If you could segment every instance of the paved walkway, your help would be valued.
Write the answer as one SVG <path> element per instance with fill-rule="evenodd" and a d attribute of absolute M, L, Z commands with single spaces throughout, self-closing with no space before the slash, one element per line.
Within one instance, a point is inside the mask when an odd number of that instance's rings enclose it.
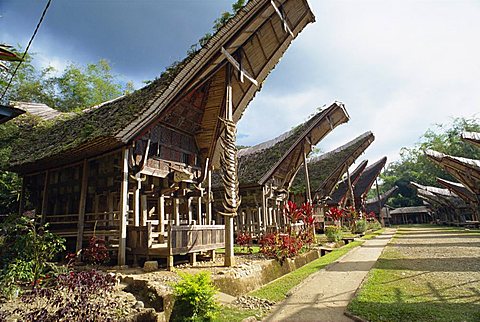
<path fill-rule="evenodd" d="M 291 291 L 291 295 L 284 301 L 274 307 L 271 314 L 263 320 L 265 321 L 307 321 L 340 322 L 346 321 L 351 322 L 352 320 L 344 315 L 345 309 L 368 272 L 372 268 L 386 245 L 390 240 L 395 232 L 395 229 L 387 229 L 383 234 L 374 239 L 366 241 L 362 246 L 355 249 L 346 254 L 343 258 L 312 275 Z"/>

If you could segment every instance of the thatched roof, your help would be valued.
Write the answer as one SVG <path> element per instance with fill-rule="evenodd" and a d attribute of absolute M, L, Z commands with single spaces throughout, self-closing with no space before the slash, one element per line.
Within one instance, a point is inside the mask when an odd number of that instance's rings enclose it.
<path fill-rule="evenodd" d="M 328 201 L 328 204 L 333 205 L 340 205 L 347 196 L 349 192 L 349 178 L 347 177 L 340 182 L 339 181 L 337 188 L 332 192 L 331 196 L 331 200 Z M 360 177 L 360 176 L 368 164 L 368 160 L 363 160 L 350 174 L 350 182 L 353 188 Z"/>
<path fill-rule="evenodd" d="M 360 177 L 357 181 L 354 187 L 354 193 L 355 203 L 357 208 L 361 206 L 361 201 L 365 200 L 365 198 L 372 186 L 378 176 L 385 165 L 388 157 L 384 157 L 379 160 L 371 165 L 365 168 Z"/>
<path fill-rule="evenodd" d="M 335 187 L 338 182 L 346 171 L 374 140 L 374 135 L 370 132 L 366 132 L 353 140 L 337 148 L 318 157 L 313 158 L 309 161 L 308 166 L 310 181 L 310 185 L 316 196 L 319 199 L 329 195 Z M 305 191 L 305 176 L 303 171 L 299 171 L 294 181 L 292 190 L 296 192 Z"/>
<path fill-rule="evenodd" d="M 13 106 L 10 106 L 0 105 L 0 124 L 4 123 L 24 113 L 26 112 Z"/>
<path fill-rule="evenodd" d="M 467 202 L 479 203 L 479 201 L 478 197 L 474 194 L 462 184 L 460 183 L 449 181 L 441 178 L 437 178 L 437 182 L 439 183 L 457 195 L 463 199 Z"/>
<path fill-rule="evenodd" d="M 414 206 L 410 207 L 407 207 L 397 208 L 391 211 L 390 210 L 390 215 L 394 215 L 411 214 L 415 214 L 424 213 L 428 214 L 430 213 L 429 209 L 425 206 Z"/>
<path fill-rule="evenodd" d="M 438 164 L 448 172 L 472 192 L 480 196 L 480 160 L 475 160 L 466 158 L 451 156 L 436 151 L 428 150 L 424 152 L 428 158 Z"/>
<path fill-rule="evenodd" d="M 168 69 L 157 79 L 147 86 L 133 93 L 69 117 L 42 123 L 31 131 L 25 132 L 15 145 L 11 160 L 12 170 L 20 172 L 29 172 L 69 163 L 117 149 L 130 143 L 146 134 L 154 125 L 161 123 L 194 136 L 198 146 L 200 160 L 210 159 L 217 166 L 220 146 L 217 139 L 223 130 L 223 124 L 219 119 L 224 113 L 225 83 L 229 56 L 221 52 L 223 47 L 229 55 L 242 62 L 242 69 L 261 84 L 276 65 L 292 41 L 307 24 L 315 20 L 306 0 L 275 0 L 276 6 L 280 8 L 292 33 L 285 31 L 283 22 L 270 0 L 252 0 L 230 20 L 199 50 Z M 232 82 L 233 92 L 234 120 L 238 121 L 248 104 L 259 89 L 255 84 L 240 77 L 239 73 L 234 72 Z"/>
<path fill-rule="evenodd" d="M 460 135 L 463 140 L 473 144 L 480 148 L 480 133 L 478 132 L 464 132 Z"/>
<path fill-rule="evenodd" d="M 248 148 L 239 150 L 238 155 L 238 169 L 239 181 L 241 186 L 252 185 L 263 185 L 273 177 L 279 182 L 283 182 L 276 187 L 287 189 L 298 170 L 303 163 L 303 151 L 308 155 L 311 151 L 312 145 L 316 144 L 337 126 L 348 121 L 349 117 L 342 103 L 334 102 L 333 104 L 317 113 L 307 121 L 273 139 Z M 213 186 L 220 186 L 220 180 L 217 172 L 213 181 Z"/>
<path fill-rule="evenodd" d="M 396 186 L 392 187 L 392 188 L 380 195 L 380 198 L 377 197 L 373 198 L 367 200 L 365 204 L 366 208 L 366 212 L 369 213 L 371 212 L 378 213 L 379 209 L 383 208 L 390 197 L 391 197 L 398 192 L 399 188 Z"/>

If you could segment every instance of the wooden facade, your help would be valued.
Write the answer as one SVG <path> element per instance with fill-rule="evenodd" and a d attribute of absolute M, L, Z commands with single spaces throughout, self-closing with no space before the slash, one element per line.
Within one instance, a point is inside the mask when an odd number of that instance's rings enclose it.
<path fill-rule="evenodd" d="M 277 63 L 292 41 L 314 17 L 306 0 L 251 0 L 199 50 L 169 69 L 149 85 L 133 93 L 71 115 L 66 114 L 25 130 L 14 144 L 10 170 L 17 172 L 23 177 L 22 209 L 35 209 L 44 221 L 50 223 L 51 230 L 67 238 L 69 250 L 77 250 L 83 247 L 91 235 L 106 237 L 108 247 L 117 258 L 119 265 L 123 265 L 130 259 L 135 260 L 139 257 L 166 257 L 168 266 L 173 265 L 173 255 L 211 250 L 229 243 L 228 227 L 214 225 L 211 214 L 211 172 L 213 168 L 228 170 L 220 162 L 221 157 L 230 152 L 220 144 L 219 139 L 226 131 L 226 120 L 233 124 L 238 121 L 261 84 Z"/>

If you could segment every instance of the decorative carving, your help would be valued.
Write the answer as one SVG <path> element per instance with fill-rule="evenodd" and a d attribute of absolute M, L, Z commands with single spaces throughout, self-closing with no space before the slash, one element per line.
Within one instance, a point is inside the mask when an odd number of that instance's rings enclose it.
<path fill-rule="evenodd" d="M 236 142 L 236 124 L 232 121 L 221 118 L 219 119 L 224 123 L 225 127 L 223 135 L 221 137 L 221 144 L 223 151 L 221 158 L 222 171 L 221 176 L 225 188 L 224 199 L 222 202 L 226 213 L 221 212 L 222 215 L 227 216 L 237 216 L 237 210 L 241 202 L 241 199 L 239 195 L 239 188 L 238 173 L 237 169 L 238 165 Z"/>

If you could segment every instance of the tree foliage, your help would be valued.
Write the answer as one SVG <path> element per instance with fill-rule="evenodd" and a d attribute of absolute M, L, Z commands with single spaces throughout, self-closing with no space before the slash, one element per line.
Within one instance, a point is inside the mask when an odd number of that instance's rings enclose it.
<path fill-rule="evenodd" d="M 390 199 L 389 204 L 394 207 L 404 207 L 408 206 L 421 205 L 421 200 L 416 196 L 416 192 L 408 184 L 412 181 L 424 185 L 435 186 L 439 186 L 435 179 L 438 177 L 452 181 L 456 181 L 451 175 L 435 164 L 425 156 L 424 151 L 429 149 L 451 155 L 475 159 L 480 159 L 480 150 L 471 144 L 461 140 L 461 133 L 465 131 L 480 132 L 480 119 L 474 117 L 472 118 L 454 118 L 451 123 L 435 125 L 433 129 L 428 129 L 417 144 L 410 148 L 402 147 L 400 154 L 400 160 L 389 164 L 381 177 L 383 183 L 380 188 L 381 192 L 385 192 L 395 185 L 399 186 L 399 193 Z"/>
<path fill-rule="evenodd" d="M 43 103 L 53 108 L 64 112 L 81 110 L 92 106 L 115 98 L 125 93 L 131 92 L 133 88 L 131 81 L 123 85 L 112 71 L 110 64 L 107 60 L 102 59 L 95 63 L 88 64 L 84 67 L 71 63 L 60 74 L 51 66 L 38 70 L 32 62 L 35 54 L 26 56 L 25 61 L 21 64 L 3 101 L 4 105 L 11 101 L 26 101 L 30 102 Z M 0 91 L 3 93 L 11 76 L 12 68 L 8 71 L 2 71 L 0 74 Z"/>

